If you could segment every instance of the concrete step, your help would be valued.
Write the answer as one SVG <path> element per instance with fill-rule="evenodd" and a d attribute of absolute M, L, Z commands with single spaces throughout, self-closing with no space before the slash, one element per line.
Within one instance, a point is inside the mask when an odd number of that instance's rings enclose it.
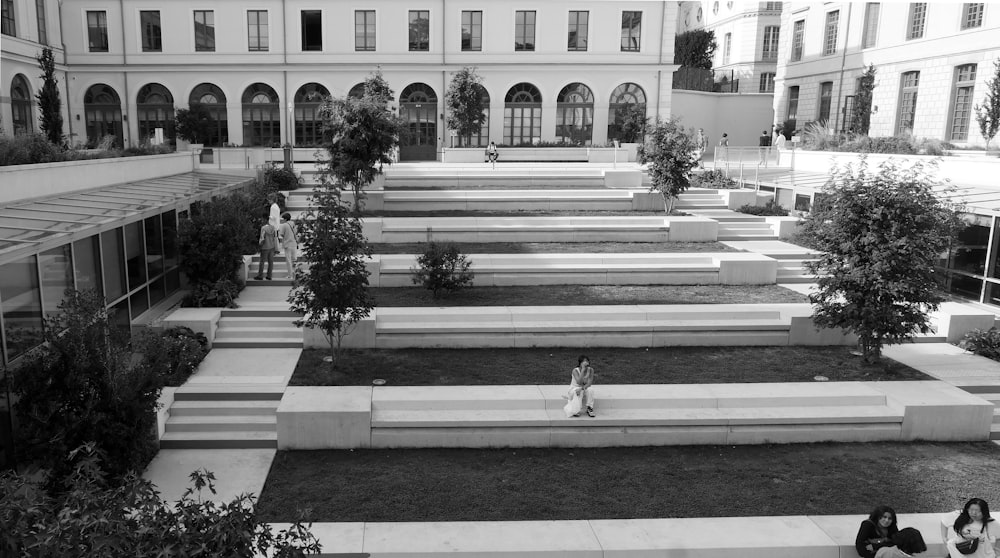
<path fill-rule="evenodd" d="M 282 340 L 297 340 L 301 341 L 303 334 L 301 329 L 293 327 L 276 328 L 271 328 L 258 326 L 254 327 L 249 326 L 245 327 L 235 326 L 220 322 L 220 328 L 217 330 L 215 340 L 232 340 L 236 339 L 245 340 L 259 339 L 264 341 L 271 340 L 279 341 Z"/>
<path fill-rule="evenodd" d="M 221 318 L 236 317 L 279 318 L 277 317 L 297 318 L 302 316 L 294 311 L 289 310 L 287 302 L 276 302 L 268 305 L 261 303 L 255 303 L 235 309 L 223 309 L 221 313 Z"/>
<path fill-rule="evenodd" d="M 285 383 L 273 384 L 249 384 L 222 383 L 218 384 L 186 384 L 177 389 L 174 395 L 175 401 L 209 401 L 213 402 L 230 401 L 260 401 L 265 400 L 276 401 L 281 399 L 285 389 Z"/>
<path fill-rule="evenodd" d="M 276 431 L 276 415 L 204 415 L 202 416 L 172 416 L 166 421 L 165 432 L 229 432 L 262 431 Z"/>
<path fill-rule="evenodd" d="M 176 400 L 170 408 L 170 417 L 191 416 L 203 417 L 208 416 L 237 416 L 260 415 L 274 415 L 281 400 L 268 400 Z"/>
<path fill-rule="evenodd" d="M 783 283 L 786 284 L 799 284 L 812 283 L 816 282 L 816 278 L 812 276 L 784 276 L 786 277 L 779 276 L 776 281 L 779 285 Z"/>
<path fill-rule="evenodd" d="M 991 428 L 990 435 L 990 440 L 1000 440 L 1000 424 L 994 423 Z"/>
<path fill-rule="evenodd" d="M 766 234 L 719 234 L 717 241 L 734 241 L 757 240 L 778 240 L 777 236 L 773 234 L 768 235 Z"/>
<path fill-rule="evenodd" d="M 234 449 L 257 448 L 277 448 L 277 433 L 273 431 L 248 431 L 244 432 L 169 432 L 164 434 L 160 441 L 160 449 Z"/>
<path fill-rule="evenodd" d="M 291 327 L 296 327 L 292 324 L 297 317 L 289 316 L 278 316 L 274 315 L 258 316 L 234 315 L 228 315 L 222 317 L 219 322 L 219 328 L 228 327 L 238 328 L 257 327 L 276 327 L 280 328 Z"/>
<path fill-rule="evenodd" d="M 300 338 L 298 341 L 286 340 L 276 340 L 268 341 L 249 339 L 226 339 L 222 340 L 217 340 L 213 342 L 213 348 L 240 349 L 282 348 L 303 348 L 304 344 Z"/>

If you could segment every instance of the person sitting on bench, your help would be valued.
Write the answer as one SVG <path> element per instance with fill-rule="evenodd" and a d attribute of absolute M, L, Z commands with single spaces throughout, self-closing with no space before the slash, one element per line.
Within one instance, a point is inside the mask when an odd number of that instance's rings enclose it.
<path fill-rule="evenodd" d="M 498 151 L 495 142 L 491 141 L 485 151 L 486 158 L 486 162 L 495 163 L 498 159 Z"/>

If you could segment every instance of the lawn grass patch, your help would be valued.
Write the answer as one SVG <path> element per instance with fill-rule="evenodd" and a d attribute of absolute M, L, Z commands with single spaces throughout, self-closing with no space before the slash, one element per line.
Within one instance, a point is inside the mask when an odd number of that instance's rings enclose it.
<path fill-rule="evenodd" d="M 877 365 L 865 365 L 861 358 L 851 354 L 852 347 L 781 346 L 777 347 L 737 347 L 593 348 L 371 349 L 343 350 L 336 367 L 322 361 L 327 350 L 303 350 L 290 382 L 292 386 L 371 385 L 375 378 L 385 379 L 388 385 L 505 385 L 568 384 L 571 371 L 581 353 L 588 354 L 595 369 L 597 384 L 691 384 L 708 383 L 813 382 L 815 376 L 824 376 L 834 381 L 932 380 L 929 376 L 896 361 L 883 357 Z"/>
<path fill-rule="evenodd" d="M 471 287 L 435 299 L 430 291 L 421 287 L 384 287 L 371 289 L 377 307 L 536 306 L 619 305 L 636 304 L 724 304 L 791 303 L 807 303 L 809 297 L 778 285 L 641 285 L 637 286 L 621 285 L 540 285 L 542 286 Z"/>
<path fill-rule="evenodd" d="M 828 443 L 783 445 L 608 448 L 430 449 L 278 451 L 257 507 L 262 522 L 287 522 L 296 519 L 298 509 L 311 508 L 308 520 L 325 522 L 474 521 L 566 520 L 736 516 L 857 515 L 859 522 L 876 504 L 891 504 L 898 513 L 941 512 L 958 508 L 972 495 L 992 502 L 1000 500 L 1000 448 L 991 443 Z"/>
<path fill-rule="evenodd" d="M 462 253 L 469 254 L 560 253 L 695 253 L 738 252 L 741 251 L 719 242 L 583 242 L 577 243 L 555 242 L 455 242 Z M 376 243 L 370 244 L 374 254 L 422 254 L 426 249 L 426 243 Z"/>

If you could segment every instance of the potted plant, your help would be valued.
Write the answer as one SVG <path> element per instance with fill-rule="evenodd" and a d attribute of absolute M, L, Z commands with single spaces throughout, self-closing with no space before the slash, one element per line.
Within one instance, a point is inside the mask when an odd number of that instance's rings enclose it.
<path fill-rule="evenodd" d="M 199 151 L 203 148 L 205 140 L 209 138 L 212 130 L 217 126 L 209 111 L 200 104 L 196 103 L 191 105 L 189 109 L 177 109 L 175 116 L 175 122 L 177 137 L 189 143 L 189 149 L 193 151 Z"/>

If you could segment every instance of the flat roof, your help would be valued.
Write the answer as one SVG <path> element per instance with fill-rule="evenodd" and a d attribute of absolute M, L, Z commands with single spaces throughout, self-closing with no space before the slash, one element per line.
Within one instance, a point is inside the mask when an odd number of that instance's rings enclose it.
<path fill-rule="evenodd" d="M 206 199 L 243 186 L 254 178 L 246 175 L 199 171 L 185 173 L 73 192 L 47 198 L 33 199 L 0 207 L 0 265 L 74 241 L 197 201 Z"/>

